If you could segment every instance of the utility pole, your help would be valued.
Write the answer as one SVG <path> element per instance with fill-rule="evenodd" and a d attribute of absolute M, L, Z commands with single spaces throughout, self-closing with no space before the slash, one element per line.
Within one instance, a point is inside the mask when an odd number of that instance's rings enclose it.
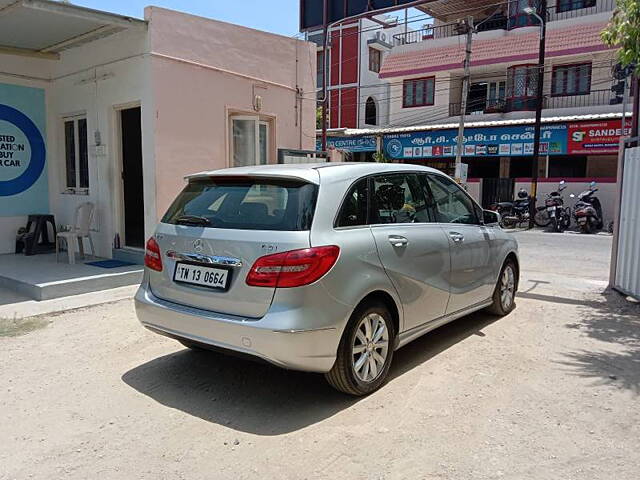
<path fill-rule="evenodd" d="M 543 104 L 544 69 L 545 62 L 546 32 L 547 5 L 546 0 L 540 0 L 539 5 L 539 9 L 537 13 L 531 12 L 540 21 L 540 36 L 536 86 L 537 86 L 534 134 L 531 191 L 529 229 L 534 228 L 534 218 L 536 211 L 537 187 L 538 180 L 541 126 L 541 119 Z"/>
<path fill-rule="evenodd" d="M 456 156 L 455 163 L 455 179 L 459 182 L 462 175 L 461 162 L 462 164 L 462 153 L 464 146 L 464 126 L 470 79 L 470 64 L 473 29 L 473 16 L 468 16 L 466 20 L 466 41 L 465 48 L 464 71 L 460 112 L 460 119 L 457 138 Z"/>
<path fill-rule="evenodd" d="M 327 84 L 328 50 L 329 21 L 328 14 L 328 0 L 323 0 L 323 70 L 322 74 L 323 88 L 322 113 L 322 125 L 321 148 L 323 152 L 327 152 L 327 127 L 328 91 Z"/>

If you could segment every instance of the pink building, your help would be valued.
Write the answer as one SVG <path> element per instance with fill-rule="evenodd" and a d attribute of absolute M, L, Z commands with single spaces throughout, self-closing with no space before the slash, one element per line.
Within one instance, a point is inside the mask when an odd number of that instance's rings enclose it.
<path fill-rule="evenodd" d="M 88 201 L 97 206 L 91 229 L 98 256 L 109 258 L 139 252 L 157 222 L 183 184 L 185 174 L 230 166 L 278 162 L 278 149 L 315 150 L 315 44 L 155 7 L 146 7 L 144 21 L 48 0 L 22 2 L 0 1 L 0 125 L 0 253 L 12 253 L 17 229 L 25 224 L 28 214 L 42 213 L 53 214 L 57 225 L 71 225 L 77 205 Z M 126 250 L 112 250 L 116 235 Z"/>

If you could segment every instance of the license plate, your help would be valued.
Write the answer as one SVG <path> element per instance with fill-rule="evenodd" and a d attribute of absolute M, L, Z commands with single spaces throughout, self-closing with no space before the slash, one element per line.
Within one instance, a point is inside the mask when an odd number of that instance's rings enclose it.
<path fill-rule="evenodd" d="M 229 275 L 229 271 L 224 269 L 183 263 L 177 263 L 175 267 L 173 280 L 176 282 L 189 284 L 216 289 L 226 290 L 228 285 Z"/>
<path fill-rule="evenodd" d="M 546 208 L 550 211 L 554 211 L 556 210 L 556 206 L 550 206 Z"/>

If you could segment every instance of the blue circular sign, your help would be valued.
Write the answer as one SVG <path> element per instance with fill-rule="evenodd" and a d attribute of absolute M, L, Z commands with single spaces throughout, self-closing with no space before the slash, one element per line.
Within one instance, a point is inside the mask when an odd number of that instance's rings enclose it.
<path fill-rule="evenodd" d="M 29 143 L 31 151 L 31 158 L 29 164 L 22 174 L 15 178 L 10 180 L 0 181 L 0 196 L 9 196 L 18 194 L 28 189 L 37 181 L 45 167 L 46 154 L 45 143 L 37 126 L 28 117 L 18 110 L 9 106 L 0 104 L 0 119 L 9 122 L 22 131 Z"/>
<path fill-rule="evenodd" d="M 392 157 L 396 157 L 401 156 L 401 155 L 403 151 L 403 146 L 402 144 L 399 140 L 395 139 L 391 139 L 387 144 L 387 151 Z"/>

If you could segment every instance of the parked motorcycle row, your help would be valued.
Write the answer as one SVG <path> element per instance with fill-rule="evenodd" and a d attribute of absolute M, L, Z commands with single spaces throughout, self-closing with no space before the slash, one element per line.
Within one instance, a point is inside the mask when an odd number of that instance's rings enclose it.
<path fill-rule="evenodd" d="M 563 192 L 566 188 L 566 183 L 563 179 L 559 184 L 557 190 L 547 194 L 543 205 L 535 207 L 534 224 L 540 227 L 549 227 L 552 231 L 561 232 L 569 228 L 574 221 L 581 233 L 593 233 L 603 228 L 604 223 L 601 203 L 595 195 L 598 190 L 596 182 L 591 182 L 589 189 L 578 194 L 570 194 L 569 198 L 577 198 L 573 208 L 565 204 Z M 493 204 L 489 208 L 501 214 L 501 227 L 507 228 L 529 225 L 532 199 L 526 189 L 520 189 L 515 200 L 511 202 L 501 202 Z"/>

